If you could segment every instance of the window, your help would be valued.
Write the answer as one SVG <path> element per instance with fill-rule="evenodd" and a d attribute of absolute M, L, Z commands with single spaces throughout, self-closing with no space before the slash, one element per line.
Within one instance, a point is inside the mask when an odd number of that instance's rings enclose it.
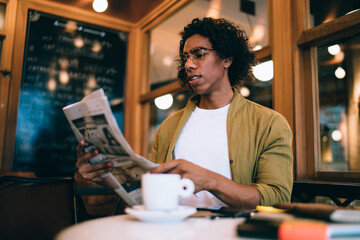
<path fill-rule="evenodd" d="M 296 41 L 301 50 L 301 58 L 302 72 L 299 72 L 302 88 L 294 91 L 300 91 L 304 98 L 304 117 L 298 115 L 297 120 L 301 126 L 297 133 L 297 148 L 297 171 L 302 178 L 317 180 L 340 181 L 358 181 L 360 177 L 359 171 L 360 167 L 359 142 L 358 138 L 359 132 L 359 101 L 360 89 L 359 82 L 360 77 L 358 69 L 360 48 L 358 50 L 360 31 L 359 27 L 360 21 L 360 11 L 355 10 L 360 6 L 358 1 L 341 2 L 338 8 L 317 7 L 314 1 L 310 1 L 310 8 L 306 9 L 311 16 L 311 22 Z M 301 101 L 297 106 L 301 113 Z M 326 16 L 332 16 L 330 20 L 326 21 Z M 331 5 L 340 1 L 330 1 Z M 301 139 L 302 134 L 307 135 Z"/>
<path fill-rule="evenodd" d="M 320 171 L 360 171 L 360 166 L 359 138 L 360 128 L 359 110 L 360 104 L 360 70 L 356 67 L 360 65 L 360 34 L 326 44 L 317 47 L 317 52 L 319 105 L 319 117 L 321 158 L 319 163 Z"/>

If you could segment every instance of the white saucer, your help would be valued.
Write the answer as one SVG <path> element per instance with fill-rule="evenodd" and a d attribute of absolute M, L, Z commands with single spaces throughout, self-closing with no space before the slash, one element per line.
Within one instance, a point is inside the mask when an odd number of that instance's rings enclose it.
<path fill-rule="evenodd" d="M 136 205 L 138 206 L 134 206 L 131 208 L 127 208 L 126 207 L 125 212 L 135 217 L 140 220 L 147 222 L 173 222 L 180 221 L 193 214 L 196 213 L 196 208 L 185 206 L 179 206 L 177 209 L 173 210 L 166 211 L 154 210 L 148 210 L 142 205 Z"/>

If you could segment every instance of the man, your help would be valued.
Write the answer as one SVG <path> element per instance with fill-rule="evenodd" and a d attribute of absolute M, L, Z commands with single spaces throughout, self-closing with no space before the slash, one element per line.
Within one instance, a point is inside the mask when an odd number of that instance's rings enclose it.
<path fill-rule="evenodd" d="M 225 19 L 205 18 L 201 20 L 196 18 L 185 28 L 180 42 L 179 55 L 179 77 L 182 86 L 189 86 L 195 94 L 189 101 L 186 107 L 164 121 L 157 131 L 149 158 L 150 160 L 161 164 L 149 172 L 154 173 L 175 173 L 192 180 L 195 185 L 195 195 L 189 198 L 181 200 L 181 204 L 190 205 L 198 207 L 227 206 L 252 209 L 259 205 L 271 205 L 278 202 L 289 202 L 292 186 L 292 152 L 291 147 L 292 133 L 284 117 L 274 111 L 244 99 L 239 93 L 237 88 L 242 80 L 252 79 L 252 67 L 255 63 L 254 56 L 248 49 L 248 40 L 244 32 Z M 86 178 L 97 182 L 101 181 L 98 175 L 111 169 L 111 163 L 96 166 L 87 166 L 83 156 L 78 161 L 79 172 Z"/>

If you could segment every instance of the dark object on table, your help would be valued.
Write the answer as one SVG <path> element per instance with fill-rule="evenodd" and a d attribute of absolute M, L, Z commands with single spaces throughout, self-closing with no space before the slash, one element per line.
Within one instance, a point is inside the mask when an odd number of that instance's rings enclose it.
<path fill-rule="evenodd" d="M 240 223 L 237 227 L 237 234 L 242 237 L 264 238 L 269 239 L 277 239 L 279 227 L 282 221 L 271 220 L 263 219 L 258 219 L 248 218 L 244 223 Z"/>
<path fill-rule="evenodd" d="M 218 208 L 213 208 L 209 207 L 211 208 L 197 208 L 197 211 L 208 211 L 212 213 L 212 218 L 221 217 L 234 217 L 232 218 L 240 217 L 244 217 L 248 218 L 254 210 L 245 210 L 237 208 L 224 207 Z"/>

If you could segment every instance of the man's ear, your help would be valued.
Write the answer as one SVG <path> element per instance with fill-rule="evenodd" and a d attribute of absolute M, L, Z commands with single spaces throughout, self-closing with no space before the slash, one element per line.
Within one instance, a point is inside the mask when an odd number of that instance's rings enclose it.
<path fill-rule="evenodd" d="M 225 58 L 224 61 L 224 67 L 225 69 L 230 67 L 232 63 L 232 58 Z"/>

